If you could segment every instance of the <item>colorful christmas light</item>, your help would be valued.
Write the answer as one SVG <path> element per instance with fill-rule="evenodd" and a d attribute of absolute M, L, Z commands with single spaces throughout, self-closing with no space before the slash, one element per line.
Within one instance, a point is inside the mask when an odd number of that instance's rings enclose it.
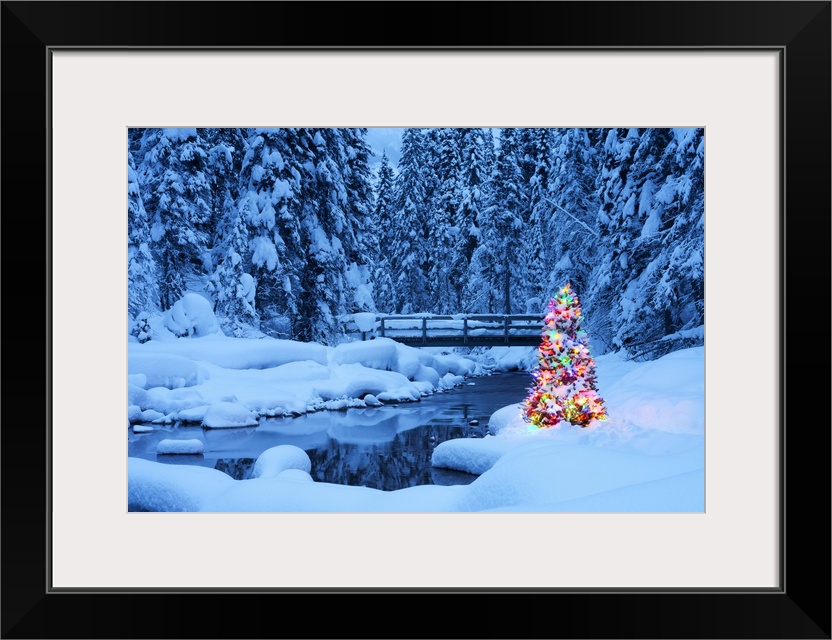
<path fill-rule="evenodd" d="M 586 333 L 581 327 L 583 319 L 578 298 L 572 290 L 570 284 L 566 284 L 548 304 L 538 352 L 538 366 L 533 375 L 535 383 L 530 389 L 523 408 L 524 419 L 536 428 L 548 428 L 557 426 L 564 421 L 585 428 L 594 420 L 603 420 L 607 418 L 603 400 L 597 392 L 594 359 L 590 356 L 589 341 Z"/>

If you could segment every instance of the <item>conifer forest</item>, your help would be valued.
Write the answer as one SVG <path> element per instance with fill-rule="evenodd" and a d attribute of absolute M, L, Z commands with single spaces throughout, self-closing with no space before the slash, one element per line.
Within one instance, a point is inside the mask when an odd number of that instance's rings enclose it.
<path fill-rule="evenodd" d="M 141 318 L 167 311 L 187 292 L 199 292 L 210 300 L 224 334 L 236 337 L 270 337 L 335 345 L 344 339 L 345 317 L 360 312 L 384 314 L 539 314 L 542 322 L 548 301 L 567 284 L 579 295 L 596 355 L 617 350 L 634 360 L 652 360 L 673 351 L 704 344 L 704 130 L 700 128 L 402 128 L 397 162 L 370 147 L 367 128 L 133 128 L 128 130 L 128 319 L 132 332 Z"/>

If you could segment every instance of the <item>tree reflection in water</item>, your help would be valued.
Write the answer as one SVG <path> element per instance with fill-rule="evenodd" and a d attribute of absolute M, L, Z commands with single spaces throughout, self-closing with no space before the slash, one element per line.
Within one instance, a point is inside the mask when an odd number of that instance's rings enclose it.
<path fill-rule="evenodd" d="M 314 412 L 299 417 L 262 419 L 258 427 L 235 429 L 203 429 L 198 426 L 167 426 L 145 434 L 128 434 L 128 455 L 174 464 L 191 464 L 214 467 L 239 480 L 248 480 L 257 456 L 270 447 L 287 444 L 303 448 L 311 458 L 312 476 L 315 481 L 374 488 L 389 491 L 421 485 L 463 485 L 472 483 L 477 476 L 456 471 L 432 468 L 430 460 L 433 449 L 441 442 L 458 438 L 484 437 L 488 431 L 488 420 L 495 411 L 509 404 L 522 402 L 532 378 L 528 372 L 514 372 L 469 379 L 463 386 L 427 397 L 418 402 L 372 408 Z M 205 443 L 204 456 L 156 456 L 156 447 L 161 438 L 199 438 Z"/>

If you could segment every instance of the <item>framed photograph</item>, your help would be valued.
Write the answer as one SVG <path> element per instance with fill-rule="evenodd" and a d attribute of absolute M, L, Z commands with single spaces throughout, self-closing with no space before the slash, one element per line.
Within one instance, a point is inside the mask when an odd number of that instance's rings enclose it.
<path fill-rule="evenodd" d="M 382 10 L 396 25 L 375 33 L 360 16 L 383 8 L 373 3 L 201 3 L 77 3 L 3 2 L 5 321 L 7 352 L 3 462 L 2 637 L 255 637 L 288 623 L 293 637 L 349 637 L 340 621 L 264 620 L 263 611 L 294 605 L 378 604 L 408 628 L 357 629 L 358 636 L 459 636 L 629 638 L 830 638 L 829 428 L 813 354 L 827 353 L 829 272 L 830 150 L 830 2 L 389 3 Z M 379 508 L 264 508 L 248 494 L 226 508 L 178 508 L 206 494 L 221 472 L 194 464 L 166 465 L 167 471 L 199 473 L 154 493 L 164 478 L 141 463 L 130 469 L 126 452 L 144 427 L 170 415 L 219 429 L 239 420 L 241 387 L 191 405 L 157 401 L 203 391 L 171 380 L 156 385 L 151 378 L 216 366 L 199 355 L 163 354 L 135 365 L 130 350 L 144 344 L 137 312 L 126 330 L 124 308 L 134 300 L 127 283 L 130 243 L 131 146 L 151 148 L 162 134 L 183 158 L 197 134 L 240 127 L 249 147 L 278 144 L 282 131 L 304 127 L 311 145 L 326 146 L 329 133 L 351 130 L 506 130 L 585 131 L 595 143 L 619 128 L 634 140 L 656 129 L 680 147 L 689 129 L 704 140 L 704 465 L 662 476 L 676 479 L 625 493 L 612 484 L 581 495 L 583 509 L 536 510 L 517 498 L 466 510 Z M 202 314 L 185 289 L 165 292 L 171 312 L 146 330 L 192 333 L 214 319 L 228 335 L 247 331 L 241 313 Z M 308 327 L 276 313 L 258 327 L 315 343 L 324 325 Z M 152 456 L 201 454 L 206 441 L 156 437 Z M 258 473 L 290 473 L 302 493 L 305 461 L 265 460 Z M 331 314 L 345 329 L 376 333 L 356 305 Z M 530 486 L 513 482 L 519 471 L 499 477 L 488 495 L 518 495 Z M 424 610 L 468 606 L 449 626 Z M 419 311 L 399 289 L 391 308 L 401 317 Z M 704 482 L 703 509 L 692 506 L 690 472 Z M 633 497 L 670 508 L 612 509 Z M 465 340 L 472 327 L 447 305 L 448 329 L 462 321 Z M 162 386 L 154 406 L 129 400 Z M 140 476 L 142 492 L 128 507 L 128 485 Z M 121 623 L 82 611 L 119 610 Z M 129 423 L 125 442 L 124 410 L 149 412 Z M 629 339 L 619 317 L 609 340 Z M 167 626 L 157 623 L 163 609 L 179 613 Z M 145 278 L 145 283 L 170 285 L 170 277 Z M 295 290 L 281 279 L 272 295 Z M 153 181 L 152 169 L 139 167 L 138 178 Z M 269 262 L 263 243 L 253 264 Z M 245 276 L 234 279 L 246 301 Z M 677 167 L 674 185 L 689 180 Z M 237 473 L 252 474 L 237 456 Z M 370 388 L 354 394 L 367 405 Z M 318 236 L 319 245 L 346 244 Z M 503 298 L 506 316 L 519 313 Z M 295 223 L 306 213 L 284 212 Z"/>

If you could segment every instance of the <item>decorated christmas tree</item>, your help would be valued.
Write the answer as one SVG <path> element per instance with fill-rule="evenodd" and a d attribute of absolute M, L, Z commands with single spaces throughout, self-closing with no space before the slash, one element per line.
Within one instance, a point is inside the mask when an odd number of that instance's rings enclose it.
<path fill-rule="evenodd" d="M 544 319 L 541 343 L 538 349 L 538 368 L 533 372 L 534 384 L 530 389 L 523 408 L 523 414 L 526 421 L 538 428 L 548 428 L 557 426 L 564 421 L 584 428 L 594 420 L 606 420 L 604 402 L 597 392 L 596 383 L 595 362 L 591 356 L 587 332 L 580 328 L 583 320 L 578 299 L 568 283 L 548 304 L 548 312 Z"/>

